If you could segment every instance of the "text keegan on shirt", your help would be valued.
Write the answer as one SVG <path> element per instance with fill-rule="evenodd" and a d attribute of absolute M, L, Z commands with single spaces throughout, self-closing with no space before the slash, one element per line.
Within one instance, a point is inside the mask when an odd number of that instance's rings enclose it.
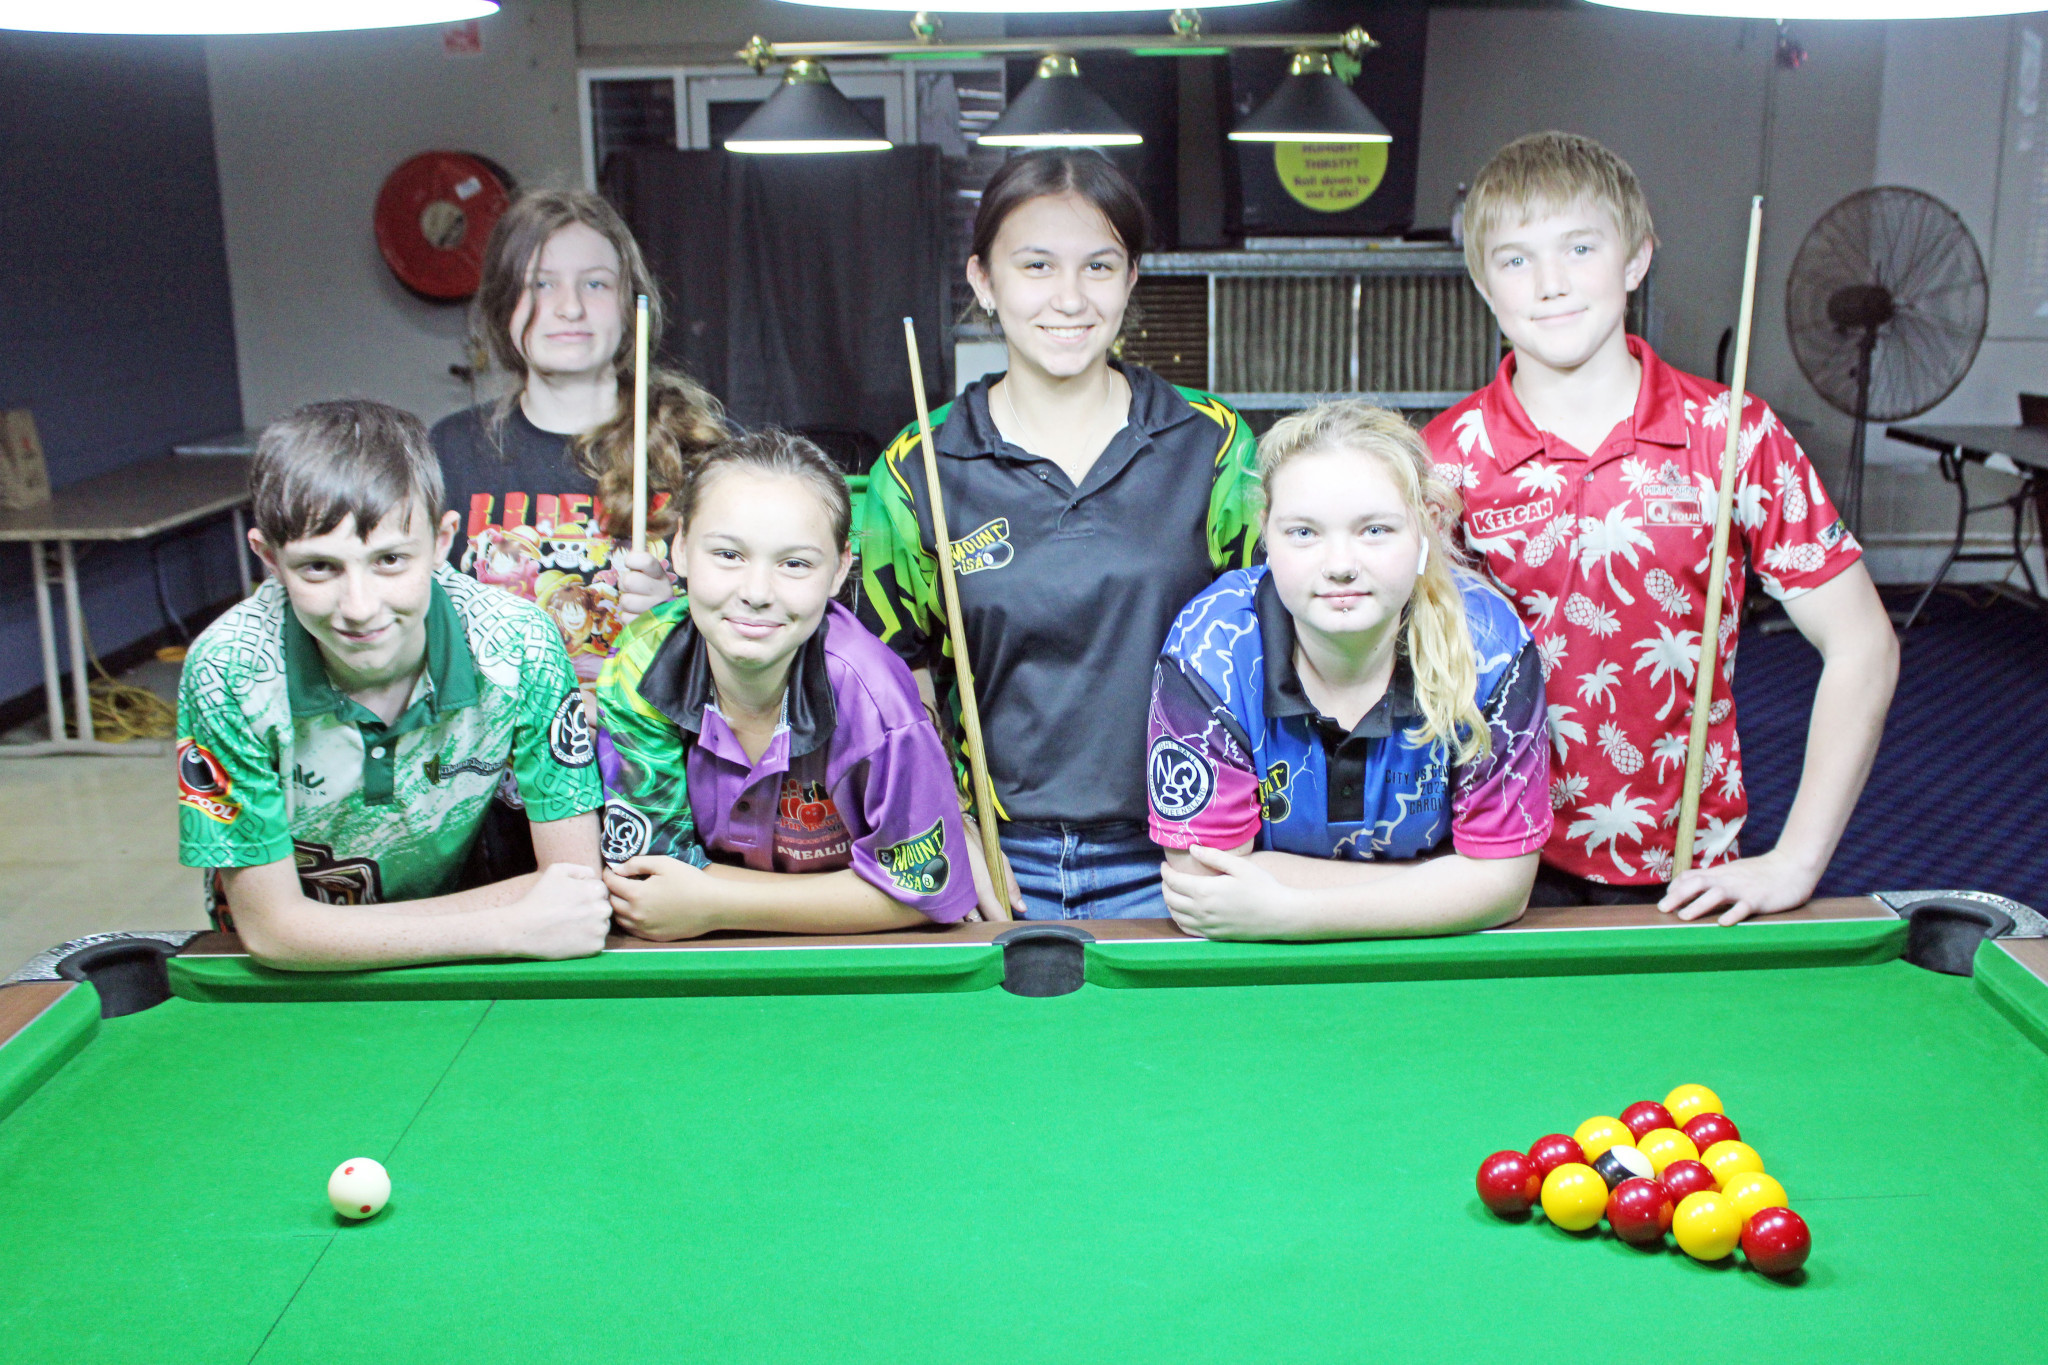
<path fill-rule="evenodd" d="M 1729 405 L 1726 388 L 1669 367 L 1638 337 L 1627 341 L 1643 369 L 1636 411 L 1590 456 L 1534 426 L 1513 393 L 1514 356 L 1509 355 L 1487 387 L 1440 415 L 1423 432 L 1440 467 L 1464 497 L 1464 544 L 1509 596 L 1535 639 L 1549 695 L 1547 709 L 1554 758 L 1550 802 L 1560 817 L 1544 861 L 1595 882 L 1644 885 L 1670 880 L 1690 718 Z M 1746 806 L 1731 684 L 1746 568 L 1753 565 L 1768 593 L 1782 601 L 1827 582 L 1861 556 L 1804 452 L 1760 398 L 1745 397 L 1716 676 L 1696 836 L 1700 866 L 1736 859 Z"/>

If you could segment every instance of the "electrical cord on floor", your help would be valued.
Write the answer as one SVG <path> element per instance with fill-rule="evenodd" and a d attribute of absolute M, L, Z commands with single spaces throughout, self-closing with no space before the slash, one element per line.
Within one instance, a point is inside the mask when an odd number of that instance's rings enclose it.
<path fill-rule="evenodd" d="M 85 641 L 87 658 L 98 677 L 89 683 L 88 694 L 95 739 L 115 744 L 136 740 L 168 740 L 176 735 L 177 707 L 146 687 L 119 681 L 107 671 L 92 645 L 87 631 Z M 184 650 L 175 647 L 159 652 L 158 657 L 175 652 L 178 658 L 164 660 L 171 663 L 182 659 Z"/>

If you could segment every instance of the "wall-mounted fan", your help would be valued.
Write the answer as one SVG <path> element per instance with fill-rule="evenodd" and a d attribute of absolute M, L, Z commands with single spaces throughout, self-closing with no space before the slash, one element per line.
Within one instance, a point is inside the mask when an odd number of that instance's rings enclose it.
<path fill-rule="evenodd" d="M 1860 534 L 1866 422 L 1896 422 L 1928 410 L 1952 392 L 1969 370 L 1985 333 L 1988 296 L 1983 260 L 1974 239 L 1957 214 L 1932 196 L 1906 187 L 1884 186 L 1856 192 L 1830 208 L 1809 231 L 1793 263 L 1787 285 L 1786 317 L 1791 346 L 1801 370 L 1820 395 L 1855 422 L 1842 501 L 1851 529 Z"/>

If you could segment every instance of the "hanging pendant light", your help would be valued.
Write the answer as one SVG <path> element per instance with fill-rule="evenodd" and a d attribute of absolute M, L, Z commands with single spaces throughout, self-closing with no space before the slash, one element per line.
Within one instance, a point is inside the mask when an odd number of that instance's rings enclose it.
<path fill-rule="evenodd" d="M 1070 55 L 1055 53 L 1041 57 L 1035 77 L 978 140 L 980 145 L 1005 147 L 1122 146 L 1141 144 L 1143 135 L 1081 80 L 1077 62 Z"/>
<path fill-rule="evenodd" d="M 1020 4 L 1015 0 L 947 0 L 944 4 L 933 6 L 930 0 L 795 0 L 806 6 L 884 11 L 924 11 L 935 8 L 949 14 L 956 13 L 1002 14 L 1093 13 L 1155 11 L 1173 7 L 1158 0 L 1037 0 L 1029 4 Z M 1202 9 L 1241 7 L 1275 2 L 1271 0 L 1205 0 Z"/>
<path fill-rule="evenodd" d="M 765 154 L 845 153 L 887 150 L 894 144 L 877 134 L 872 126 L 832 83 L 822 63 L 800 58 L 789 65 L 782 85 L 746 119 L 724 146 L 733 153 Z"/>
<path fill-rule="evenodd" d="M 1392 142 L 1391 133 L 1336 75 L 1328 52 L 1297 52 L 1289 75 L 1268 101 L 1228 135 L 1230 140 L 1260 142 L 1355 143 Z"/>
<path fill-rule="evenodd" d="M 57 5 L 45 0 L 0 0 L 0 30 L 115 35 L 223 35 L 338 31 L 463 22 L 495 14 L 500 6 L 493 0 L 77 0 Z"/>

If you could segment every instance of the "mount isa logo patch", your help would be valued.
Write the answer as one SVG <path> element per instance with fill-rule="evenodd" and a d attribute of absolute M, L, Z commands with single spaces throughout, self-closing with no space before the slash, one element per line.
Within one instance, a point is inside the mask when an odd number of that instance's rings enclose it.
<path fill-rule="evenodd" d="M 231 782 L 218 760 L 205 748 L 189 738 L 179 740 L 177 747 L 177 772 L 180 807 L 194 810 L 207 818 L 222 824 L 231 824 L 239 815 L 239 804 L 230 797 Z"/>
<path fill-rule="evenodd" d="M 937 895 L 947 886 L 950 870 L 949 862 L 944 853 L 944 826 L 942 820 L 936 822 L 925 832 L 895 845 L 880 849 L 879 861 L 895 886 L 909 894 L 923 896 Z"/>
<path fill-rule="evenodd" d="M 1014 549 L 1008 538 L 1009 527 L 1006 517 L 999 517 L 951 542 L 951 551 L 955 574 L 963 575 L 1004 567 L 1013 560 Z"/>

